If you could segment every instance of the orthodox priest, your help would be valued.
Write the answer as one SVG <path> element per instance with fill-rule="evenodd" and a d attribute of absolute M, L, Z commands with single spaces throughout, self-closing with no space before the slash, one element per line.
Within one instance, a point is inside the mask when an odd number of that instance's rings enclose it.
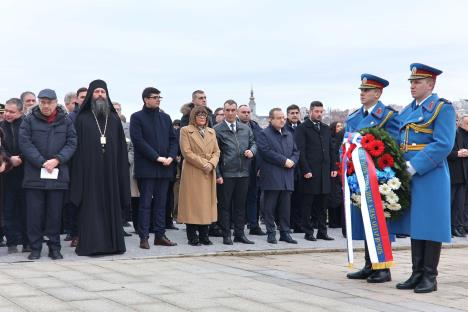
<path fill-rule="evenodd" d="M 81 256 L 87 256 L 107 254 L 120 254 L 126 252 L 122 224 L 122 209 L 130 204 L 129 166 L 126 140 L 120 119 L 111 102 L 106 83 L 102 80 L 95 80 L 90 83 L 86 97 L 76 118 L 75 124 L 78 140 L 78 147 L 73 159 L 71 181 L 71 202 L 79 208 L 78 225 L 78 244 L 75 252 Z"/>

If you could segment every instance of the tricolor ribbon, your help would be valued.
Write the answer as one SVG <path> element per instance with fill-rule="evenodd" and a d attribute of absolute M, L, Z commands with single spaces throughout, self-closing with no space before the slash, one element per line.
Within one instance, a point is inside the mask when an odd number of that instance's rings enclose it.
<path fill-rule="evenodd" d="M 369 254 L 373 269 L 382 269 L 391 267 L 393 264 L 393 259 L 390 240 L 384 213 L 383 205 L 379 190 L 379 186 L 374 163 L 371 156 L 367 152 L 361 145 L 362 136 L 358 133 L 346 133 L 343 141 L 342 154 L 342 175 L 347 237 L 348 261 L 350 268 L 353 264 L 352 226 L 351 217 L 351 209 L 360 209 L 351 204 L 351 194 L 347 177 L 347 164 L 351 157 L 361 194 L 361 212 Z"/>

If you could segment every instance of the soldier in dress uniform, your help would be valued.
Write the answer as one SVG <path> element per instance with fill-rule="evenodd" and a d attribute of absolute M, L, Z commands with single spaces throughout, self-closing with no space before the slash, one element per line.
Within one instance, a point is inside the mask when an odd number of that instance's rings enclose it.
<path fill-rule="evenodd" d="M 415 63 L 410 66 L 412 73 L 409 79 L 411 84 L 411 94 L 414 99 L 408 106 L 403 109 L 398 117 L 400 124 L 400 146 L 407 162 L 408 172 L 412 175 L 411 186 L 411 207 L 403 213 L 402 217 L 390 227 L 395 234 L 406 234 L 411 236 L 412 266 L 412 275 L 407 281 L 397 284 L 397 289 L 413 289 L 417 293 L 425 293 L 437 290 L 437 268 L 440 256 L 442 242 L 450 242 L 451 238 L 450 213 L 450 179 L 447 158 L 452 149 L 455 138 L 455 112 L 450 102 L 440 98 L 433 91 L 437 77 L 442 71 L 420 63 Z"/>
<path fill-rule="evenodd" d="M 362 129 L 374 127 L 385 129 L 395 139 L 398 137 L 399 129 L 398 123 L 396 119 L 397 113 L 392 107 L 386 106 L 379 100 L 385 87 L 389 85 L 388 81 L 375 75 L 365 74 L 361 74 L 360 97 L 362 107 L 349 115 L 346 121 L 345 132 L 356 132 Z M 367 244 L 365 243 L 365 266 L 360 270 L 356 272 L 347 274 L 348 279 L 366 279 L 370 283 L 383 283 L 391 280 L 390 269 L 385 269 L 373 270 L 369 255 Z M 352 234 L 353 240 L 365 240 L 365 233 L 360 208 L 352 205 L 351 210 Z"/>

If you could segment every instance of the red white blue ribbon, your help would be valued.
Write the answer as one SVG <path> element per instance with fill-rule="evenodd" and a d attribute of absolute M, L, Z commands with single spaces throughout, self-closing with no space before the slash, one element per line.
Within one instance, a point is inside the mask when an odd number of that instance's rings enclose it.
<path fill-rule="evenodd" d="M 344 151 L 342 159 L 343 172 L 342 172 L 344 191 L 345 211 L 347 231 L 348 249 L 348 260 L 351 267 L 353 262 L 352 243 L 352 236 L 351 209 L 360 209 L 351 205 L 349 185 L 346 176 L 348 157 L 348 151 L 354 143 L 355 147 L 351 154 L 352 161 L 361 194 L 361 212 L 369 254 L 373 269 L 382 269 L 391 267 L 393 264 L 393 259 L 390 240 L 384 213 L 383 205 L 379 190 L 379 186 L 374 163 L 371 156 L 367 152 L 360 144 L 362 136 L 358 133 L 346 133 L 344 140 Z"/>

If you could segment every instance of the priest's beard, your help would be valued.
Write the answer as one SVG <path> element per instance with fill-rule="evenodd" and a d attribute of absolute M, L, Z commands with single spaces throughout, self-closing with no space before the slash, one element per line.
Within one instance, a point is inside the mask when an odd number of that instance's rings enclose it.
<path fill-rule="evenodd" d="M 110 109 L 108 100 L 103 98 L 99 98 L 95 100 L 93 99 L 91 103 L 92 110 L 97 117 L 106 117 L 109 113 Z"/>

